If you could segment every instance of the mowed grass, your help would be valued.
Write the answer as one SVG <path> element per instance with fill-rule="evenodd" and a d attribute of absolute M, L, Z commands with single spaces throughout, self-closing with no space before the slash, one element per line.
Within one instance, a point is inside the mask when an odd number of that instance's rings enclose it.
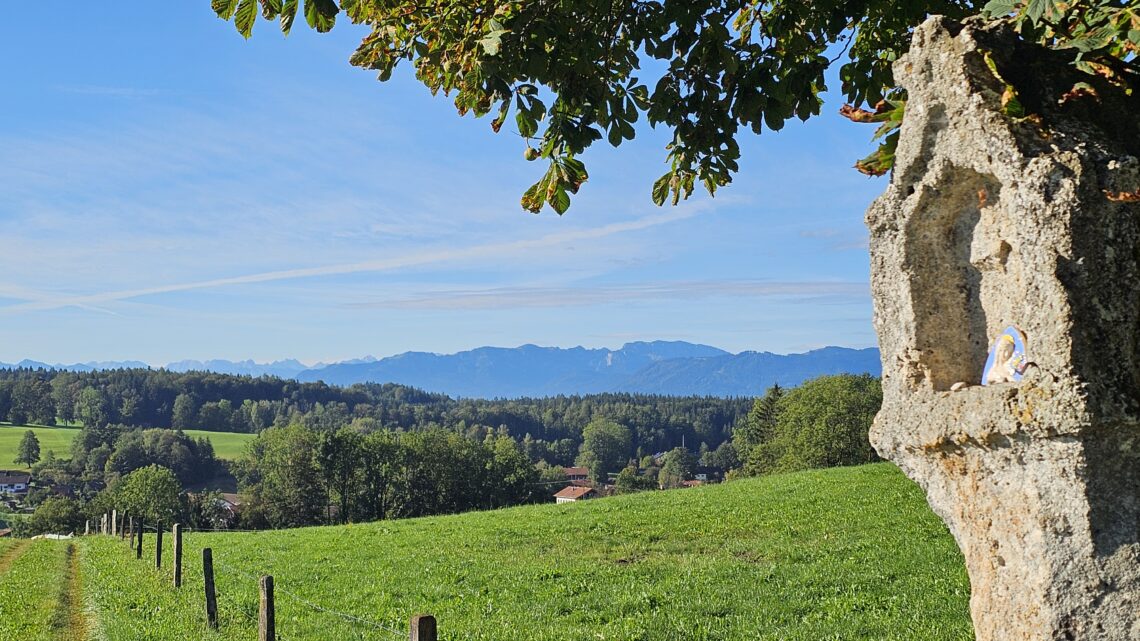
<path fill-rule="evenodd" d="M 247 639 L 256 636 L 257 575 L 273 574 L 277 587 L 277 629 L 282 638 L 328 640 L 394 638 L 392 630 L 405 635 L 409 615 L 427 612 L 438 617 L 441 639 L 490 641 L 607 639 L 637 641 L 769 639 L 811 641 L 834 639 L 965 641 L 973 638 L 968 612 L 969 585 L 960 554 L 946 529 L 927 507 L 920 490 L 889 463 L 746 480 L 700 488 L 633 495 L 572 504 L 519 507 L 499 511 L 368 524 L 256 533 L 186 535 L 186 586 L 178 592 L 169 587 L 169 569 L 153 570 L 153 534 L 141 563 L 119 541 L 100 536 L 84 540 L 84 572 L 101 625 L 109 640 L 194 638 Z M 203 631 L 201 548 L 212 547 L 223 623 L 217 635 Z M 376 622 L 390 631 L 318 611 L 314 605 Z"/>
<path fill-rule="evenodd" d="M 0 426 L 0 469 L 25 470 L 29 468 L 25 465 L 18 465 L 14 463 L 18 451 L 18 447 L 26 432 L 30 430 L 34 432 L 40 444 L 41 456 L 45 456 L 50 449 L 59 457 L 70 457 L 70 446 L 79 428 L 55 427 L 14 426 L 5 424 Z"/>
<path fill-rule="evenodd" d="M 4 424 L 0 426 L 0 469 L 28 469 L 27 466 L 18 466 L 13 462 L 17 454 L 19 444 L 27 430 L 32 430 L 40 442 L 41 456 L 45 456 L 52 449 L 59 458 L 70 458 L 71 442 L 79 432 L 80 427 L 62 427 L 16 426 Z M 210 440 L 219 459 L 235 460 L 244 452 L 246 445 L 256 436 L 252 434 L 185 430 L 186 434 L 194 438 L 206 437 Z"/>
<path fill-rule="evenodd" d="M 65 579 L 68 560 L 67 551 L 68 541 L 28 541 L 24 540 L 0 549 L 0 639 L 28 641 L 50 641 L 57 638 L 68 625 L 61 605 L 64 601 Z"/>

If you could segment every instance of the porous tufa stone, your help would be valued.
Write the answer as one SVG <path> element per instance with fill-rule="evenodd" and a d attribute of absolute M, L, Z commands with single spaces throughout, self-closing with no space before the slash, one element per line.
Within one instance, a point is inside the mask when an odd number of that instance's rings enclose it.
<path fill-rule="evenodd" d="M 883 405 L 870 434 L 874 447 L 924 488 L 931 506 L 943 518 L 963 551 L 972 586 L 971 612 L 978 640 L 1140 640 L 1140 204 L 1108 201 L 1104 193 L 1140 190 L 1140 103 L 1103 82 L 1077 72 L 1060 55 L 1020 40 L 1007 26 L 932 17 L 915 30 L 911 51 L 895 64 L 896 80 L 909 92 L 891 184 L 868 210 L 874 318 L 883 360 Z M 1020 382 L 979 386 L 990 339 L 1011 323 L 1025 330 L 1036 362 Z M 1016 119 L 1002 112 L 1001 97 L 1009 82 L 1033 119 Z M 1078 80 L 1095 86 L 1098 98 L 1057 101 Z M 998 66 L 1000 78 L 989 69 L 987 56 Z M 972 384 L 951 395 L 960 381 Z"/>

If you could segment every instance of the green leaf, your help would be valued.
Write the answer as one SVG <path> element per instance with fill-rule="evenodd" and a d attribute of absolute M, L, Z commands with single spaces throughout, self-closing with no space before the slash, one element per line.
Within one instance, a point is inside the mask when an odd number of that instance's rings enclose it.
<path fill-rule="evenodd" d="M 654 182 L 652 190 L 652 200 L 657 206 L 662 206 L 668 196 L 669 190 L 669 185 L 672 174 L 666 173 Z"/>
<path fill-rule="evenodd" d="M 639 108 L 646 110 L 651 106 L 651 102 L 649 98 L 647 86 L 640 85 L 633 88 L 630 93 Z"/>
<path fill-rule="evenodd" d="M 239 33 L 245 38 L 249 38 L 258 13 L 258 4 L 257 0 L 240 0 L 240 4 L 237 6 L 234 22 Z"/>
<path fill-rule="evenodd" d="M 280 22 L 281 30 L 285 35 L 289 34 L 295 19 L 298 8 L 298 0 L 285 0 L 282 9 L 280 16 Z"/>
<path fill-rule="evenodd" d="M 560 215 L 564 214 L 568 209 L 570 205 L 570 198 L 563 185 L 559 183 L 554 190 L 552 196 L 547 200 L 552 208 Z"/>
<path fill-rule="evenodd" d="M 554 170 L 553 166 L 547 170 L 547 171 L 540 180 L 530 187 L 524 194 L 521 200 L 523 208 L 533 213 L 539 213 L 541 210 L 551 188 L 551 182 Z"/>
<path fill-rule="evenodd" d="M 710 196 L 714 196 L 718 185 L 715 178 L 711 175 L 706 175 L 702 180 Z"/>
<path fill-rule="evenodd" d="M 1026 9 L 1026 16 L 1031 21 L 1033 25 L 1037 25 L 1040 21 L 1050 0 L 1030 0 Z"/>
<path fill-rule="evenodd" d="M 1083 52 L 1091 52 L 1109 46 L 1118 36 L 1118 32 L 1111 26 L 1104 26 L 1086 33 L 1083 37 L 1073 39 L 1067 42 L 1061 44 L 1056 48 L 1063 49 L 1067 49 L 1074 48 Z"/>
<path fill-rule="evenodd" d="M 622 142 L 622 132 L 617 122 L 615 121 L 608 130 L 608 134 L 607 138 L 610 145 L 617 148 Z"/>
<path fill-rule="evenodd" d="M 495 133 L 499 132 L 503 123 L 504 123 L 510 107 L 510 102 L 508 98 L 502 102 L 497 116 L 492 123 L 492 128 Z"/>
<path fill-rule="evenodd" d="M 260 0 L 262 11 L 262 16 L 267 20 L 275 19 L 282 11 L 282 0 Z"/>
<path fill-rule="evenodd" d="M 339 7 L 334 0 L 304 0 L 304 7 L 306 20 L 310 27 L 321 33 L 328 32 L 334 26 Z"/>
<path fill-rule="evenodd" d="M 1005 89 L 1001 97 L 1001 110 L 1004 115 L 1014 118 L 1020 118 L 1026 115 L 1025 109 L 1020 101 L 1017 93 L 1012 85 L 1006 85 Z"/>
<path fill-rule="evenodd" d="M 881 176 L 893 168 L 899 135 L 899 131 L 895 131 L 886 138 L 873 153 L 855 164 L 855 168 L 866 175 L 873 176 Z"/>
<path fill-rule="evenodd" d="M 227 21 L 233 17 L 237 7 L 238 0 L 211 0 L 211 6 L 217 16 Z"/>
<path fill-rule="evenodd" d="M 1014 13 L 1017 9 L 1019 3 L 1015 0 L 992 0 L 983 7 L 983 15 L 990 18 L 999 18 L 1007 16 Z"/>
<path fill-rule="evenodd" d="M 537 122 L 527 110 L 520 110 L 516 112 L 516 123 L 518 127 L 520 135 L 526 138 L 533 137 L 537 131 Z"/>
<path fill-rule="evenodd" d="M 486 55 L 491 56 L 496 56 L 499 52 L 501 44 L 502 31 L 492 31 L 479 41 Z"/>
<path fill-rule="evenodd" d="M 583 183 L 588 180 L 588 174 L 583 163 L 575 158 L 571 157 L 566 157 L 561 160 L 560 164 L 561 172 L 567 187 L 571 193 L 577 193 Z"/>

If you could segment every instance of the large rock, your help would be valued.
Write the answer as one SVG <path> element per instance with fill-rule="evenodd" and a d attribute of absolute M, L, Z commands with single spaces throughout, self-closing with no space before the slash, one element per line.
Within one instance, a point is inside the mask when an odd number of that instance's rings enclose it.
<path fill-rule="evenodd" d="M 1078 81 L 1091 81 L 1051 52 L 1020 41 L 1008 28 L 934 17 L 915 30 L 911 52 L 895 64 L 896 80 L 907 89 L 909 100 L 890 186 L 869 210 L 875 324 L 882 352 L 884 402 L 872 431 L 872 444 L 925 489 L 931 506 L 944 519 L 964 553 L 972 587 L 971 610 L 978 640 L 1140 640 L 1140 204 L 1109 201 L 1105 193 L 1140 190 L 1140 104 L 1105 83 L 1092 81 L 1098 95 L 1061 97 Z M 990 340 L 1013 323 L 1027 334 L 1032 365 L 1021 382 L 979 386 Z M 1008 81 L 1033 119 L 1012 118 L 1001 105 Z"/>

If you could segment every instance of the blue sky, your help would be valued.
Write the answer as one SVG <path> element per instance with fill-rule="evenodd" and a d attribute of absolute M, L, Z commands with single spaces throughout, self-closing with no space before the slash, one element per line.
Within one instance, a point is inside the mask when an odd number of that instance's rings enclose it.
<path fill-rule="evenodd" d="M 364 31 L 346 22 L 322 36 L 299 27 L 287 38 L 262 21 L 248 42 L 212 14 L 208 0 L 155 4 L 138 1 L 72 4 L 64 14 L 50 3 L 22 3 L 6 21 L 0 46 L 4 83 L 0 125 L 0 362 L 30 358 L 54 362 L 137 359 L 155 364 L 186 358 L 333 360 L 414 350 L 450 352 L 482 345 L 618 346 L 629 340 L 675 339 L 712 344 L 725 349 L 794 352 L 826 345 L 873 346 L 863 210 L 886 185 L 849 168 L 870 150 L 870 130 L 839 118 L 837 97 L 819 118 L 744 139 L 740 174 L 713 199 L 700 192 L 680 207 L 655 207 L 648 198 L 651 181 L 662 173 L 667 132 L 641 128 L 637 139 L 617 150 L 598 144 L 583 157 L 592 175 L 566 215 L 525 213 L 517 200 L 544 168 L 522 159 L 523 143 L 513 132 L 491 133 L 489 119 L 458 118 L 448 98 L 431 96 L 406 68 L 384 84 L 346 61 Z"/>

